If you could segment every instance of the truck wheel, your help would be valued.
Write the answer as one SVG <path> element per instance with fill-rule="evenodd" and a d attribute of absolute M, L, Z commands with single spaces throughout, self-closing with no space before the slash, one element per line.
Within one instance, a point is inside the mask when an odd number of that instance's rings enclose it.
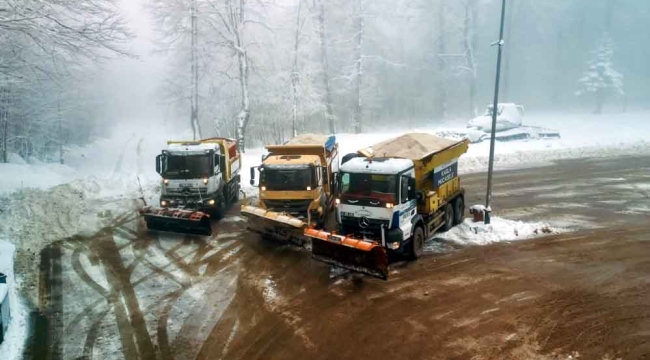
<path fill-rule="evenodd" d="M 419 258 L 422 254 L 424 247 L 425 241 L 423 228 L 419 226 L 415 229 L 411 243 L 409 247 L 409 251 L 408 255 L 411 260 L 415 260 Z"/>
<path fill-rule="evenodd" d="M 446 231 L 450 230 L 453 226 L 454 220 L 454 210 L 452 204 L 448 203 L 445 208 L 444 219 L 444 226 L 442 227 L 442 231 Z"/>
<path fill-rule="evenodd" d="M 458 196 L 454 202 L 454 225 L 458 225 L 463 222 L 465 214 L 465 209 L 464 200 L 462 196 Z"/>
<path fill-rule="evenodd" d="M 215 209 L 213 214 L 215 219 L 217 220 L 221 220 L 225 216 L 226 208 L 226 204 L 225 199 L 223 195 L 221 195 L 217 197 L 216 202 L 216 209 Z"/>

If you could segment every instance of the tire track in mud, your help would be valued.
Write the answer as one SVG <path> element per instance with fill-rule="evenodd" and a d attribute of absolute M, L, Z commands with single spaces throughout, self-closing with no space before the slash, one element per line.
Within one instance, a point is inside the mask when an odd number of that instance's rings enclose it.
<path fill-rule="evenodd" d="M 111 234 L 110 238 L 107 238 L 103 241 L 99 241 L 93 245 L 95 253 L 102 254 L 107 279 L 113 287 L 120 290 L 120 295 L 124 302 L 120 301 L 120 296 L 111 297 L 111 302 L 116 315 L 123 343 L 129 344 L 125 348 L 127 357 L 152 358 L 155 356 L 154 347 L 147 329 L 143 314 L 133 285 L 130 280 L 131 273 L 122 261 L 121 256 Z"/>
<path fill-rule="evenodd" d="M 70 261 L 70 270 L 87 286 L 100 297 L 74 316 L 64 329 L 57 330 L 61 337 L 57 343 L 76 340 L 63 338 L 65 334 L 81 325 L 83 319 L 88 319 L 83 350 L 78 356 L 90 359 L 94 354 L 100 355 L 107 350 L 96 348 L 98 336 L 113 336 L 112 329 L 110 334 L 102 334 L 108 322 L 115 322 L 117 338 L 121 345 L 124 358 L 174 358 L 175 354 L 181 354 L 180 345 L 191 339 L 195 339 L 199 329 L 196 325 L 214 327 L 203 319 L 210 310 L 208 303 L 201 308 L 190 309 L 190 316 L 174 320 L 182 323 L 173 342 L 168 337 L 169 316 L 178 316 L 172 311 L 189 289 L 201 286 L 227 271 L 238 273 L 233 266 L 243 257 L 257 256 L 241 246 L 240 241 L 233 241 L 231 236 L 225 236 L 223 240 L 210 239 L 182 238 L 168 250 L 162 246 L 160 237 L 143 231 L 141 221 L 137 222 L 138 230 L 129 229 L 128 224 L 139 219 L 128 213 L 118 215 L 101 231 L 91 238 L 82 240 L 75 238 L 58 243 L 59 249 L 69 251 L 66 261 Z M 135 288 L 154 278 L 169 279 L 182 288 L 166 294 L 159 300 L 149 304 L 143 310 L 139 304 Z M 265 312 L 259 312 L 255 315 L 239 314 L 230 326 L 225 343 L 237 337 L 239 329 L 250 328 L 255 321 L 255 316 L 262 316 Z M 86 256 L 94 266 L 100 265 L 110 287 L 106 290 L 87 270 L 80 256 Z M 224 300 L 231 303 L 222 305 L 221 314 L 210 320 L 223 326 L 221 319 L 230 311 L 233 299 Z M 127 264 L 120 252 L 132 247 L 135 254 L 133 262 Z M 169 269 L 179 270 L 189 276 L 190 283 L 178 281 Z M 148 328 L 143 315 L 159 313 L 152 328 Z M 220 231 L 227 234 L 236 229 L 235 225 L 222 223 L 217 225 Z M 149 273 L 131 281 L 136 269 L 149 269 Z M 190 344 L 191 352 L 200 351 L 206 342 Z M 244 308 L 250 304 L 242 303 L 240 311 L 248 313 Z M 187 246 L 197 246 L 188 252 L 184 250 Z M 152 256 L 162 255 L 154 264 Z M 204 336 L 211 336 L 212 330 L 208 328 Z M 160 267 L 159 259 L 164 259 L 165 265 Z M 118 241 L 118 237 L 126 242 Z"/>
<path fill-rule="evenodd" d="M 35 341 L 35 344 L 49 347 L 49 354 L 48 358 L 54 360 L 64 359 L 63 354 L 63 349 L 64 345 L 63 340 L 63 305 L 62 267 L 61 263 L 62 257 L 62 249 L 58 246 L 52 245 L 41 252 L 41 270 L 48 282 L 41 282 L 41 309 L 45 309 L 45 315 L 49 324 L 46 334 L 40 334 L 46 336 L 46 341 L 39 344 L 39 341 Z"/>
<path fill-rule="evenodd" d="M 84 344 L 83 351 L 83 358 L 84 360 L 88 359 L 89 360 L 93 358 L 93 352 L 95 344 L 99 334 L 100 327 L 105 318 L 111 310 L 108 308 L 102 311 L 101 313 L 94 317 L 94 321 L 90 327 L 87 333 L 86 340 Z"/>
<path fill-rule="evenodd" d="M 82 251 L 90 251 L 81 244 L 77 244 L 77 246 L 71 256 L 71 261 L 72 267 L 75 272 L 83 282 L 94 290 L 100 295 L 105 298 L 109 297 L 110 290 L 105 288 L 100 284 L 95 281 L 86 271 L 82 264 L 81 265 L 80 256 L 82 255 Z"/>

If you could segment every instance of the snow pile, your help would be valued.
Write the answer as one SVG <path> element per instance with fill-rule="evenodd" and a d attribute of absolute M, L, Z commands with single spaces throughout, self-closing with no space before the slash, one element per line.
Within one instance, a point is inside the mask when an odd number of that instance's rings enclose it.
<path fill-rule="evenodd" d="M 114 199 L 98 198 L 103 193 L 96 183 L 89 182 L 73 181 L 72 183 L 56 186 L 48 190 L 21 190 L 6 198 L 0 198 L 0 235 L 17 246 L 15 271 L 20 277 L 20 287 L 33 303 L 38 303 L 38 277 L 41 251 L 52 242 L 71 238 L 75 236 L 91 236 L 107 226 L 121 214 L 128 213 L 134 214 L 140 203 L 130 197 Z"/>
<path fill-rule="evenodd" d="M 22 302 L 17 293 L 16 282 L 14 275 L 14 264 L 13 259 L 15 247 L 12 244 L 0 239 L 0 273 L 7 275 L 7 284 L 9 287 L 8 299 L 11 307 L 11 318 L 4 342 L 0 346 L 0 354 L 2 354 L 2 359 L 8 360 L 21 358 L 25 344 L 25 340 L 27 336 L 27 312 Z"/>
<path fill-rule="evenodd" d="M 69 167 L 57 164 L 39 164 L 31 165 L 24 162 L 21 164 L 12 163 L 6 164 L 0 164 L 0 195 L 22 189 L 33 188 L 46 189 L 51 187 L 69 182 L 74 176 L 74 170 Z"/>
<path fill-rule="evenodd" d="M 461 224 L 444 233 L 440 233 L 436 238 L 450 241 L 460 245 L 486 245 L 497 242 L 528 239 L 562 232 L 562 230 L 552 228 L 549 224 L 543 223 L 529 223 L 504 219 L 497 217 L 491 217 L 491 224 L 487 225 L 482 222 L 475 222 L 471 219 L 467 219 Z"/>

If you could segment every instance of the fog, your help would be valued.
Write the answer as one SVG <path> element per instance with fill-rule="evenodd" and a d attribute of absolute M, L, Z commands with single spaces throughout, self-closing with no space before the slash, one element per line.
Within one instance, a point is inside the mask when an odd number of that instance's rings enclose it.
<path fill-rule="evenodd" d="M 47 161 L 58 161 L 63 147 L 87 143 L 121 124 L 137 123 L 193 131 L 196 137 L 219 136 L 237 137 L 248 148 L 285 140 L 295 132 L 371 132 L 379 129 L 430 126 L 457 118 L 459 125 L 482 112 L 493 97 L 497 37 L 501 2 L 496 0 L 424 0 L 420 1 L 366 0 L 226 0 L 120 0 L 114 7 L 110 0 L 93 0 L 84 5 L 61 5 L 54 1 L 4 0 L 0 5 L 0 131 L 1 161 L 6 161 L 8 152 Z M 650 29 L 650 2 L 634 0 L 510 0 L 507 7 L 501 100 L 524 105 L 529 113 L 602 113 L 596 120 L 606 122 L 610 114 L 644 110 L 649 108 L 650 50 L 646 45 Z"/>

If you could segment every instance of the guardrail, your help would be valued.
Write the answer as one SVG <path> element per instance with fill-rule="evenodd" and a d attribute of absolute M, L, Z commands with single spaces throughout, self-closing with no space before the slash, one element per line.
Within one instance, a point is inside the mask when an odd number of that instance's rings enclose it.
<path fill-rule="evenodd" d="M 6 282 L 6 275 L 0 273 L 0 343 L 2 343 L 8 329 L 11 313 L 10 315 L 9 292 L 9 288 Z"/>

